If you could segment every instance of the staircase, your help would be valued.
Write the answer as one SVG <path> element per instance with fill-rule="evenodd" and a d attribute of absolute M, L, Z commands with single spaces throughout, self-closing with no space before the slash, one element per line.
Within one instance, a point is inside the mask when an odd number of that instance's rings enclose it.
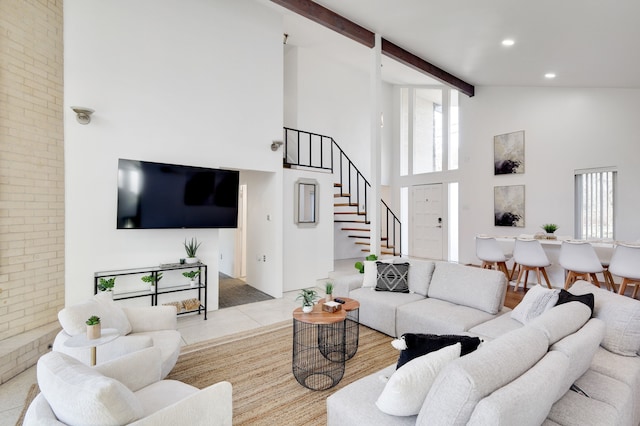
<path fill-rule="evenodd" d="M 370 223 L 366 209 L 368 194 L 372 187 L 355 165 L 331 137 L 284 127 L 284 148 L 283 159 L 284 167 L 299 167 L 330 171 L 337 177 L 334 186 L 334 222 L 343 224 L 340 229 L 357 245 L 362 247 L 361 252 L 371 253 L 371 234 Z M 380 254 L 399 256 L 401 241 L 401 223 L 385 202 L 381 199 L 380 239 L 381 243 Z"/>

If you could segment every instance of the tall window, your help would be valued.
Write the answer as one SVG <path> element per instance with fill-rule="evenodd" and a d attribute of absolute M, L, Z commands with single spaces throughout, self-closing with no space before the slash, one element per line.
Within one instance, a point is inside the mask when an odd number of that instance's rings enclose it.
<path fill-rule="evenodd" d="M 445 87 L 439 88 L 411 88 L 400 88 L 400 176 L 439 172 L 445 169 L 453 170 L 458 168 L 458 92 Z M 443 164 L 447 158 L 447 164 Z"/>
<path fill-rule="evenodd" d="M 616 171 L 612 169 L 591 169 L 589 170 L 576 170 L 575 175 L 575 190 L 576 238 L 586 239 L 593 238 L 614 239 L 614 208 Z"/>

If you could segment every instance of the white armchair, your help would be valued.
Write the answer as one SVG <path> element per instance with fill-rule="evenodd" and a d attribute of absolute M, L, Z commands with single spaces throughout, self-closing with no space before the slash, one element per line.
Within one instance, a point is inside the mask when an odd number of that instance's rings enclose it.
<path fill-rule="evenodd" d="M 41 357 L 37 365 L 37 378 L 41 392 L 30 405 L 25 415 L 24 425 L 140 425 L 175 425 L 187 423 L 191 425 L 232 425 L 232 385 L 227 382 L 219 382 L 201 390 L 181 382 L 173 380 L 160 380 L 161 368 L 160 351 L 156 348 L 148 348 L 121 357 L 94 367 L 90 367 L 67 355 L 54 351 Z"/>
<path fill-rule="evenodd" d="M 121 307 L 113 301 L 110 295 L 106 292 L 97 294 L 88 300 L 65 308 L 58 313 L 58 319 L 63 329 L 56 337 L 53 344 L 53 350 L 72 356 L 87 365 L 91 363 L 91 351 L 87 348 L 75 348 L 66 346 L 65 342 L 72 336 L 86 332 L 86 320 L 93 315 L 100 317 L 103 328 L 116 328 L 121 335 L 114 340 L 98 347 L 96 352 L 98 365 L 126 354 L 146 348 L 153 347 L 160 349 L 162 365 L 161 373 L 163 378 L 167 376 L 175 365 L 179 354 L 182 341 L 181 336 L 177 329 L 176 307 L 172 306 L 154 306 L 131 308 Z"/>

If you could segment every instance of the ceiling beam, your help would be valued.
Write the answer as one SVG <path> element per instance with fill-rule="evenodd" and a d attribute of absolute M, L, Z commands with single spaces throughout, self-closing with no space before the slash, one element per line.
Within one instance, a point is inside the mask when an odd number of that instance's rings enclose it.
<path fill-rule="evenodd" d="M 474 86 L 460 79 L 438 67 L 430 63 L 387 40 L 382 38 L 382 54 L 383 54 L 401 63 L 419 71 L 427 74 L 435 78 L 444 83 L 454 87 L 470 97 L 473 97 L 475 89 Z"/>
<path fill-rule="evenodd" d="M 273 2 L 313 21 L 337 32 L 342 35 L 347 37 L 368 47 L 373 48 L 375 44 L 375 34 L 367 29 L 320 5 L 310 0 L 270 0 Z"/>
<path fill-rule="evenodd" d="M 310 0 L 271 0 L 272 2 L 292 11 L 370 48 L 375 46 L 375 34 L 371 31 L 316 3 Z M 432 77 L 459 90 L 470 97 L 474 96 L 474 86 L 456 77 L 449 73 L 383 38 L 382 43 L 382 53 L 387 56 L 416 70 Z"/>

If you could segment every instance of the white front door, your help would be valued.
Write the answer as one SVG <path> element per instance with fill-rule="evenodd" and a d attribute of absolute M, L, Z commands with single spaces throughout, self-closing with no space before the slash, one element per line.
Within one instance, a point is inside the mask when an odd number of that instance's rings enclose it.
<path fill-rule="evenodd" d="M 443 228 L 444 212 L 442 199 L 443 199 L 443 184 L 430 184 L 428 185 L 416 185 L 411 188 L 411 197 L 409 247 L 409 256 L 416 257 L 434 259 L 439 260 L 443 259 Z"/>

